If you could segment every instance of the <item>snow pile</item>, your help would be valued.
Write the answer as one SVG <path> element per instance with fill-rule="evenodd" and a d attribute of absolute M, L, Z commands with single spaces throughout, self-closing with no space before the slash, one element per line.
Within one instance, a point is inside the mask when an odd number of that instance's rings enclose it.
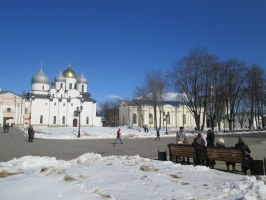
<path fill-rule="evenodd" d="M 36 199 L 56 199 L 60 198 L 65 199 L 100 199 L 104 198 L 117 199 L 262 199 L 266 199 L 266 186 L 262 180 L 258 180 L 253 176 L 246 176 L 228 173 L 210 169 L 203 166 L 186 166 L 178 164 L 174 164 L 168 160 L 164 162 L 136 156 L 114 156 L 102 157 L 101 155 L 92 153 L 86 153 L 73 160 L 68 161 L 58 160 L 54 158 L 27 156 L 9 161 L 0 163 L 0 173 L 5 170 L 14 173 L 0 179 L 0 186 L 1 188 L 0 199 L 23 199 L 27 198 Z"/>

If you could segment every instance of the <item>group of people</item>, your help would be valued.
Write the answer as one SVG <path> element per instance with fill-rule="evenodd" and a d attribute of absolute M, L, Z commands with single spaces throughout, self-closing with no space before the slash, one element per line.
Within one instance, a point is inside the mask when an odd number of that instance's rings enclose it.
<path fill-rule="evenodd" d="M 249 147 L 244 143 L 244 139 L 243 137 L 239 137 L 238 139 L 238 143 L 235 146 L 235 148 L 242 149 L 246 154 L 246 159 L 249 163 L 251 167 L 252 166 L 252 162 L 253 160 L 251 156 L 250 155 L 251 151 Z M 218 142 L 216 144 L 217 147 L 225 147 L 225 143 L 224 139 L 220 138 L 219 138 Z M 235 163 L 227 162 L 226 161 L 227 171 L 230 171 L 230 165 L 232 165 L 232 171 L 236 171 L 235 168 Z"/>
<path fill-rule="evenodd" d="M 199 146 L 206 146 L 210 147 L 215 146 L 215 135 L 213 130 L 209 129 L 207 132 L 207 136 L 206 139 L 203 137 L 202 133 L 198 133 L 197 137 L 195 138 L 192 144 L 192 145 Z M 244 143 L 244 139 L 243 137 L 239 137 L 238 139 L 238 143 L 233 147 L 241 149 L 246 153 L 246 158 L 252 167 L 252 158 L 250 155 L 251 151 L 249 147 Z M 188 144 L 188 140 L 187 139 L 184 131 L 184 127 L 180 127 L 180 131 L 176 134 L 176 143 L 179 144 Z M 217 147 L 225 147 L 225 142 L 223 138 L 219 138 L 218 142 L 216 144 Z M 232 165 L 232 171 L 236 171 L 235 168 L 235 163 L 226 162 L 227 170 L 230 171 L 230 165 Z M 209 164 L 211 168 L 214 168 L 215 163 L 216 165 L 215 161 L 211 160 Z M 205 161 L 206 160 L 202 161 L 205 162 Z"/>
<path fill-rule="evenodd" d="M 3 133 L 8 133 L 9 131 L 9 127 L 10 127 L 9 123 L 4 123 L 3 128 Z"/>

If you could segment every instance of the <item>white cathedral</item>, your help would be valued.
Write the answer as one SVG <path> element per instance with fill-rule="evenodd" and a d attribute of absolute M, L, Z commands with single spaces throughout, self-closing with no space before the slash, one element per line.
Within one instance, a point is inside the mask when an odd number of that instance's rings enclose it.
<path fill-rule="evenodd" d="M 92 98 L 90 93 L 87 93 L 88 83 L 82 72 L 81 77 L 77 78 L 76 74 L 71 68 L 69 63 L 68 67 L 62 74 L 61 70 L 60 72 L 51 83 L 51 88 L 50 85 L 50 80 L 46 74 L 42 71 L 42 64 L 38 73 L 32 77 L 31 82 L 31 89 L 28 94 L 28 99 L 30 103 L 30 110 L 29 123 L 34 126 L 38 125 L 53 126 L 71 126 L 75 127 L 79 125 L 82 126 L 102 126 L 101 121 L 101 117 L 96 117 L 96 101 Z M 79 115 L 78 110 L 81 111 Z"/>

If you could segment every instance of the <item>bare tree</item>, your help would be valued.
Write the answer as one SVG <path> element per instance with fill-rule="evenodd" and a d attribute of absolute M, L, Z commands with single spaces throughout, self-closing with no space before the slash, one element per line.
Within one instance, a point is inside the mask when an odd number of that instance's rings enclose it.
<path fill-rule="evenodd" d="M 262 125 L 261 123 L 263 118 L 263 107 L 265 100 L 265 70 L 259 66 L 255 64 L 253 64 L 248 68 L 247 85 L 247 92 L 245 96 L 245 98 L 249 103 L 249 107 L 248 105 L 249 111 L 249 129 L 253 128 L 254 127 L 253 123 L 255 119 L 257 129 L 258 128 L 261 129 Z"/>
<path fill-rule="evenodd" d="M 203 130 L 205 122 L 205 118 L 208 100 L 206 96 L 210 95 L 210 87 L 212 83 L 209 80 L 209 78 L 217 61 L 217 57 L 209 54 L 206 47 L 204 48 L 196 48 L 191 51 L 188 56 L 184 57 L 180 60 L 174 65 L 172 70 L 168 74 L 169 78 L 175 91 L 179 94 L 179 98 L 181 98 L 193 116 L 195 120 L 196 125 L 198 130 Z"/>
<path fill-rule="evenodd" d="M 116 99 L 114 100 L 108 100 L 100 102 L 99 105 L 100 108 L 99 111 L 101 115 L 104 119 L 105 121 L 105 125 L 109 126 L 113 126 L 116 125 L 115 122 L 117 117 L 118 119 L 119 115 L 117 111 L 119 108 L 120 103 L 121 105 L 122 100 L 120 99 Z"/>
<path fill-rule="evenodd" d="M 215 62 L 210 69 L 209 77 L 208 78 L 209 88 L 206 92 L 206 101 L 208 105 L 206 109 L 206 113 L 209 118 L 210 122 L 210 126 L 213 130 L 216 125 L 217 122 L 219 130 L 220 132 L 221 128 L 221 122 L 224 120 L 222 115 L 223 113 L 223 98 L 224 94 L 222 89 L 221 91 L 222 79 L 223 74 L 220 62 Z"/>
<path fill-rule="evenodd" d="M 145 73 L 144 81 L 143 82 L 140 86 L 136 86 L 134 93 L 133 92 L 134 97 L 140 98 L 144 100 L 148 100 L 153 106 L 154 112 L 154 126 L 157 130 L 158 127 L 157 120 L 157 109 L 158 107 L 160 111 L 160 115 L 159 118 L 161 123 L 161 116 L 164 100 L 164 96 L 168 88 L 168 83 L 166 78 L 162 70 L 157 70 L 153 69 L 150 71 Z M 160 123 L 159 127 L 160 129 L 161 125 Z"/>
<path fill-rule="evenodd" d="M 245 65 L 245 63 L 240 61 L 236 59 L 232 59 L 227 61 L 223 62 L 221 66 L 223 71 L 223 76 L 221 88 L 224 96 L 223 101 L 225 109 L 224 116 L 224 120 L 225 118 L 228 122 L 229 126 L 229 130 L 233 130 L 233 123 L 238 112 L 239 106 L 244 94 L 246 91 L 246 85 L 247 71 Z"/>

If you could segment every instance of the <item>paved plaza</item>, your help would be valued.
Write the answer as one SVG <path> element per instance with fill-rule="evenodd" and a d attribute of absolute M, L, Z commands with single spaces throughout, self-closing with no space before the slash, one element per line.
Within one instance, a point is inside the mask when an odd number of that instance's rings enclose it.
<path fill-rule="evenodd" d="M 158 150 L 163 151 L 167 150 L 168 155 L 168 149 L 167 144 L 171 143 L 175 143 L 175 137 L 161 137 L 161 141 L 156 141 L 152 138 L 138 138 L 126 139 L 122 138 L 123 144 L 118 143 L 117 145 L 113 146 L 115 139 L 88 139 L 62 140 L 35 139 L 34 142 L 28 142 L 28 137 L 17 128 L 10 128 L 8 133 L 0 133 L 0 161 L 3 162 L 8 161 L 14 158 L 18 158 L 29 155 L 36 156 L 44 156 L 55 157 L 58 159 L 69 160 L 74 159 L 85 153 L 92 152 L 100 154 L 103 156 L 116 155 L 137 155 L 148 158 L 154 159 L 158 159 Z M 234 135 L 216 136 L 216 142 L 221 136 L 225 141 L 225 145 L 228 147 L 233 146 L 237 143 L 239 135 L 245 137 L 245 143 L 248 144 L 252 152 L 251 154 L 254 160 L 262 160 L 266 155 L 266 144 L 259 143 L 266 140 L 266 133 L 258 133 L 256 134 Z M 215 167 L 216 168 L 224 170 L 226 167 L 224 163 L 219 163 L 219 161 Z M 188 137 L 189 142 L 193 142 L 193 137 Z M 240 170 L 240 166 L 235 167 Z"/>

